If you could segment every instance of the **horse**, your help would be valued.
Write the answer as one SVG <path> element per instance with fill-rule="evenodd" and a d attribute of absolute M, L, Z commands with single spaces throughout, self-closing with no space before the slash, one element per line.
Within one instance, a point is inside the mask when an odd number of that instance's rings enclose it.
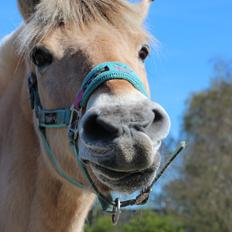
<path fill-rule="evenodd" d="M 81 232 L 87 216 L 96 198 L 96 190 L 105 197 L 113 191 L 129 194 L 147 186 L 153 181 L 160 163 L 159 149 L 163 139 L 168 135 L 170 126 L 169 116 L 163 107 L 149 99 L 149 89 L 144 62 L 150 51 L 151 36 L 144 28 L 144 21 L 151 5 L 151 0 L 142 0 L 136 4 L 125 0 L 18 0 L 18 4 L 24 23 L 7 37 L 0 45 L 0 206 L 0 232 Z M 75 97 L 91 71 L 93 79 L 102 80 L 100 76 L 110 72 L 110 77 L 94 87 L 85 100 L 80 112 L 76 110 L 71 110 Z M 71 112 L 69 128 L 54 124 L 56 112 L 59 116 L 64 112 Z M 72 140 L 74 148 L 78 149 L 77 157 L 73 155 L 67 134 L 67 130 L 77 136 Z M 70 106 L 69 111 L 48 111 L 52 109 L 63 109 Z M 45 116 L 44 126 L 42 126 L 40 115 Z M 81 183 L 82 189 L 76 186 Z"/>

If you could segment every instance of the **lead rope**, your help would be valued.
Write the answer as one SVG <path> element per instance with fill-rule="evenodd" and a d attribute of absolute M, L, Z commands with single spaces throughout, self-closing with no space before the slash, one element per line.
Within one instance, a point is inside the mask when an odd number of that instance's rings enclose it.
<path fill-rule="evenodd" d="M 116 199 L 114 203 L 113 211 L 111 211 L 107 212 L 112 214 L 112 222 L 115 226 L 117 224 L 120 218 L 121 211 L 121 207 L 122 208 L 129 206 L 138 205 L 142 205 L 146 204 L 149 199 L 149 196 L 152 191 L 152 188 L 158 181 L 167 169 L 171 164 L 177 157 L 186 147 L 186 142 L 184 141 L 182 141 L 176 150 L 172 155 L 171 158 L 170 158 L 159 172 L 154 180 L 150 186 L 146 188 L 134 199 L 121 202 L 119 198 Z"/>

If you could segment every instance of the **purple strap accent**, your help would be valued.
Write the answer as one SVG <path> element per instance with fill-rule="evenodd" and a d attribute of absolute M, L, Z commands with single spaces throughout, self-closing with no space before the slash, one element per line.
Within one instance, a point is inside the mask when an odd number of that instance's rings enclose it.
<path fill-rule="evenodd" d="M 85 91 L 88 86 L 88 84 L 89 86 L 95 77 L 94 75 L 91 79 L 90 78 L 84 87 L 83 87 L 77 95 L 75 99 L 74 100 L 73 105 L 75 109 L 80 110 L 81 106 L 82 105 L 80 105 Z"/>
<path fill-rule="evenodd" d="M 82 100 L 85 90 L 83 88 L 77 95 L 74 100 L 73 105 L 75 109 L 79 110 L 81 108 L 80 104 Z"/>

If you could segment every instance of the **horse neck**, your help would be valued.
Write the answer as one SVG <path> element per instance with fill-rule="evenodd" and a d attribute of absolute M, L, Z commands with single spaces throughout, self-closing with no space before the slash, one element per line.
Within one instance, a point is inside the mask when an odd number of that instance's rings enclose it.
<path fill-rule="evenodd" d="M 51 231 L 62 232 L 81 231 L 87 214 L 94 200 L 93 194 L 85 192 L 82 190 L 77 190 L 65 183 L 55 177 L 44 161 L 38 138 L 33 125 L 33 116 L 30 107 L 25 77 L 27 72 L 25 63 L 23 61 L 18 67 L 16 72 L 11 72 L 7 69 L 7 76 L 1 77 L 0 78 L 5 79 L 9 78 L 12 80 L 5 84 L 6 89 L 0 99 L 0 126 L 1 130 L 0 137 L 0 206 L 0 231 L 25 231 L 38 232 Z M 13 53 L 7 55 L 7 59 L 13 56 Z M 13 179 L 14 185 L 8 185 L 8 184 Z M 0 74 L 4 71 L 0 65 Z M 14 206 L 14 210 L 12 213 L 12 201 Z M 10 64 L 18 65 L 16 61 Z M 14 66 L 12 70 L 16 70 Z"/>

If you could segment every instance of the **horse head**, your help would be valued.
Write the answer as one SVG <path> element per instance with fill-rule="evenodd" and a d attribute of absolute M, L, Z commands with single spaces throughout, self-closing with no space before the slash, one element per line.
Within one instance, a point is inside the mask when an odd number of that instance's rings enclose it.
<path fill-rule="evenodd" d="M 150 37 L 142 26 L 151 2 L 147 0 L 134 4 L 119 0 L 112 1 L 102 0 L 96 1 L 88 0 L 84 1 L 70 0 L 57 1 L 53 0 L 45 1 L 19 0 L 19 4 L 25 23 L 19 36 L 20 44 L 19 49 L 27 61 L 27 74 L 33 73 L 36 77 L 41 104 L 46 109 L 66 108 L 72 105 L 76 95 L 80 90 L 85 78 L 94 68 L 106 63 L 119 63 L 117 73 L 127 73 L 129 69 L 143 85 L 148 97 L 130 82 L 120 76 L 106 81 L 93 90 L 82 108 L 81 116 L 78 122 L 78 138 L 75 143 L 79 150 L 79 160 L 86 167 L 91 178 L 101 192 L 116 191 L 130 193 L 147 186 L 152 183 L 160 162 L 159 149 L 162 141 L 167 135 L 169 131 L 169 118 L 167 113 L 160 105 L 149 98 L 149 89 L 144 62 L 149 54 Z M 81 182 L 85 183 L 69 147 L 69 143 L 66 129 L 48 128 L 46 132 L 47 139 L 52 149 L 63 168 L 68 174 L 73 176 Z M 41 148 L 47 161 L 46 152 L 41 141 Z M 36 118 L 34 115 L 34 125 L 38 132 Z"/>

